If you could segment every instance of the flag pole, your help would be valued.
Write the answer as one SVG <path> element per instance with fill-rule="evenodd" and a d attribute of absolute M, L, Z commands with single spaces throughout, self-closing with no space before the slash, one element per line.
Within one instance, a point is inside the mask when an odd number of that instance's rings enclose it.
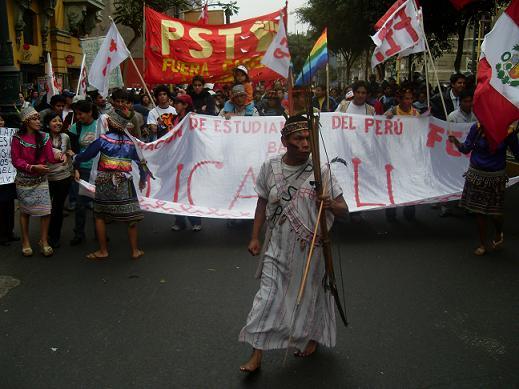
<path fill-rule="evenodd" d="M 80 94 L 79 93 L 81 83 L 82 79 L 82 75 L 85 64 L 86 59 L 86 55 L 84 54 L 83 53 L 82 64 L 81 62 L 80 73 L 80 77 L 79 77 L 77 86 L 76 91 L 76 95 Z"/>
<path fill-rule="evenodd" d="M 329 85 L 329 63 L 327 63 L 326 66 L 326 102 L 327 112 L 330 112 L 330 104 Z"/>
<path fill-rule="evenodd" d="M 142 84 L 146 92 L 149 97 L 154 108 L 156 107 L 156 105 L 152 96 L 142 76 L 140 71 L 137 66 L 131 54 L 131 52 L 129 56 L 131 62 L 133 65 Z"/>
<path fill-rule="evenodd" d="M 145 13 L 146 7 L 146 0 L 144 0 L 143 3 L 143 18 L 142 47 L 142 54 L 143 70 L 144 74 L 146 70 L 146 58 L 145 53 L 146 33 L 146 11 Z"/>
<path fill-rule="evenodd" d="M 429 83 L 428 68 L 427 53 L 424 52 L 424 59 L 423 57 L 424 63 L 424 68 L 426 84 L 427 105 L 427 108 L 429 111 L 430 107 L 430 96 Z"/>
<path fill-rule="evenodd" d="M 155 108 L 156 106 L 156 105 L 146 84 L 142 76 L 140 71 L 137 66 L 130 51 L 128 50 L 129 57 L 131 62 L 132 63 L 141 82 L 153 105 Z M 115 23 L 111 16 L 109 16 L 110 21 L 115 25 Z"/>
<path fill-rule="evenodd" d="M 425 33 L 423 19 L 423 15 L 421 15 L 421 21 L 420 25 L 421 31 L 426 47 L 426 51 L 429 56 L 429 57 L 438 88 L 441 101 L 445 116 L 445 120 L 447 121 L 448 115 L 444 98 L 438 74 L 434 62 L 429 45 L 428 40 Z M 449 133 L 450 131 L 450 124 L 449 126 Z"/>

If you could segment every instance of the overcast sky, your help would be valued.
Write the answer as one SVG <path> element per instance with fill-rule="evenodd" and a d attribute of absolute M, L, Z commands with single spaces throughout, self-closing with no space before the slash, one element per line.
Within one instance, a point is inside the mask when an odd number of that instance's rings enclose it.
<path fill-rule="evenodd" d="M 270 13 L 283 8 L 285 4 L 285 0 L 237 0 L 237 5 L 240 7 L 238 15 L 232 17 L 231 21 L 237 21 L 246 19 L 261 15 Z M 289 14 L 288 23 L 288 28 L 289 32 L 294 33 L 298 31 L 302 33 L 305 28 L 304 25 L 298 22 L 297 17 L 294 12 L 298 8 L 305 4 L 306 0 L 289 0 L 288 3 L 289 7 L 288 10 Z"/>

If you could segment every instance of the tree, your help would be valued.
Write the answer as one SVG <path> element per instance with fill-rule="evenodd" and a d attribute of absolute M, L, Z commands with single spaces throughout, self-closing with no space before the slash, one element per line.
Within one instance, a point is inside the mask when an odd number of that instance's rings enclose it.
<path fill-rule="evenodd" d="M 313 46 L 313 38 L 308 32 L 304 34 L 296 34 L 288 33 L 288 44 L 291 56 L 291 60 L 296 74 L 301 71 L 306 60 Z"/>
<path fill-rule="evenodd" d="M 329 48 L 333 51 L 343 53 L 349 67 L 366 51 L 373 48 L 373 44 L 369 36 L 375 34 L 374 25 L 396 0 L 309 0 L 307 5 L 296 10 L 301 20 L 310 24 L 315 35 L 327 25 L 329 32 Z M 495 15 L 498 6 L 506 4 L 510 0 L 478 1 L 465 8 L 460 12 L 455 9 L 449 0 L 419 0 L 423 10 L 425 32 L 430 46 L 432 55 L 436 57 L 440 56 L 447 50 L 451 49 L 451 36 L 458 36 L 457 54 L 454 66 L 459 71 L 463 50 L 463 42 L 467 25 L 472 20 L 479 19 L 482 14 Z"/>
<path fill-rule="evenodd" d="M 309 0 L 307 5 L 298 9 L 297 14 L 301 20 L 311 25 L 311 35 L 316 39 L 327 26 L 328 30 L 328 48 L 332 51 L 341 54 L 345 60 L 346 74 L 347 79 L 350 79 L 351 69 L 356 60 L 361 56 L 365 49 L 369 47 L 371 40 L 369 36 L 371 26 L 365 23 L 366 17 L 365 13 L 369 12 L 368 1 L 360 0 Z"/>
<path fill-rule="evenodd" d="M 131 28 L 135 34 L 127 46 L 131 50 L 143 32 L 143 14 L 144 0 L 114 0 L 114 6 L 115 10 L 114 17 L 115 22 Z M 180 0 L 146 0 L 146 5 L 160 12 L 163 12 L 174 8 L 179 9 L 186 9 L 198 5 L 198 1 Z"/>

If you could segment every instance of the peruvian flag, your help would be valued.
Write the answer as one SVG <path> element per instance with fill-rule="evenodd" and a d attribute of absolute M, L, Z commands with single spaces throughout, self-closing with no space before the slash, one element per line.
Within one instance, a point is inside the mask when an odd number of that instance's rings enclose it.
<path fill-rule="evenodd" d="M 478 0 L 450 0 L 450 1 L 455 9 L 456 8 L 459 11 L 469 4 L 474 2 Z"/>
<path fill-rule="evenodd" d="M 92 64 L 88 74 L 89 84 L 98 89 L 99 93 L 104 97 L 108 96 L 109 82 L 109 74 L 126 59 L 130 56 L 130 53 L 114 22 L 112 21 L 111 26 Z"/>
<path fill-rule="evenodd" d="M 519 0 L 513 0 L 511 4 L 497 21 L 491 32 L 485 36 L 482 46 L 482 51 L 477 74 L 477 86 L 474 96 L 474 112 L 483 127 L 491 147 L 494 148 L 507 137 L 509 127 L 514 121 L 519 120 Z"/>
<path fill-rule="evenodd" d="M 207 0 L 201 12 L 198 22 L 198 24 L 207 24 L 208 22 L 208 2 Z"/>

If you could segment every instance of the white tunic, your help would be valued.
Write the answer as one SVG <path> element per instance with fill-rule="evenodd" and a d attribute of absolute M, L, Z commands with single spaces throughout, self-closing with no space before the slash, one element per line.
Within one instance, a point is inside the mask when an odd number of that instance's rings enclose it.
<path fill-rule="evenodd" d="M 268 200 L 267 211 L 267 221 L 276 214 L 276 210 L 283 202 L 282 197 L 288 199 L 292 195 L 292 200 L 285 203 L 283 214 L 271 225 L 272 233 L 266 247 L 262 262 L 260 288 L 255 297 L 246 324 L 240 332 L 239 340 L 250 344 L 257 349 L 264 350 L 294 347 L 303 350 L 309 341 L 313 340 L 328 347 L 334 347 L 336 340 L 336 329 L 333 296 L 325 290 L 322 283 L 326 271 L 321 247 L 315 248 L 304 295 L 300 305 L 296 311 L 296 300 L 309 250 L 318 211 L 316 206 L 315 191 L 309 182 L 314 180 L 312 173 L 304 175 L 304 170 L 311 169 L 311 165 L 289 166 L 281 162 L 281 155 L 265 162 L 262 167 L 256 183 L 256 191 L 260 197 Z M 341 195 L 342 191 L 335 178 L 325 166 L 322 174 L 327 193 L 336 198 Z M 327 216 L 329 229 L 333 222 L 333 215 L 328 211 Z M 284 182 L 285 190 L 279 194 L 277 182 Z M 281 173 L 277 178 L 272 165 L 278 166 Z"/>

